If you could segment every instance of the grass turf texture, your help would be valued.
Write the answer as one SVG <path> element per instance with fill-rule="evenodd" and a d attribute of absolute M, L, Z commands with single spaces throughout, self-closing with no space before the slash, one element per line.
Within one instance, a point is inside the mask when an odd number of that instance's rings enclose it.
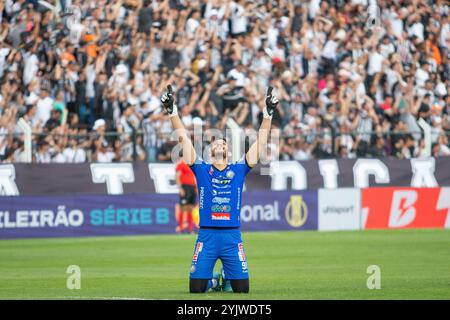
<path fill-rule="evenodd" d="M 134 298 L 157 299 L 450 299 L 450 230 L 377 230 L 360 232 L 289 232 L 243 233 L 250 274 L 250 294 L 246 295 L 218 292 L 193 295 L 188 293 L 188 277 L 195 236 L 191 235 L 173 236 L 148 236 L 54 239 L 7 240 L 0 241 L 0 299 L 77 299 Z M 81 290 L 66 290 L 66 268 L 70 265 L 78 265 L 81 269 Z M 381 290 L 367 290 L 366 281 L 369 276 L 366 272 L 369 265 L 378 265 L 381 269 Z M 219 261 L 215 269 L 220 267 Z"/>

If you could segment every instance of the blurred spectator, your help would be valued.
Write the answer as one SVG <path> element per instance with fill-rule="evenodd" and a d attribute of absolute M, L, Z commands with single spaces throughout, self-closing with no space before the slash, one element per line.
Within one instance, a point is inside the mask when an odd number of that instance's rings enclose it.
<path fill-rule="evenodd" d="M 73 137 L 69 139 L 69 142 L 67 146 L 63 151 L 63 155 L 66 163 L 81 163 L 86 162 L 86 153 L 84 149 L 80 147 L 77 138 Z"/>

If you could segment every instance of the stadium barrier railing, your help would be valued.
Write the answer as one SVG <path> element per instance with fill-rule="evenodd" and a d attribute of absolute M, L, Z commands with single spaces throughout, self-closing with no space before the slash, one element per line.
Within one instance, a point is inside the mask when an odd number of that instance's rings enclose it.
<path fill-rule="evenodd" d="M 359 144 L 354 150 L 344 150 L 348 153 L 351 152 L 359 156 L 370 156 L 370 147 L 374 144 L 377 137 L 383 138 L 389 147 L 385 148 L 388 152 L 387 156 L 391 156 L 391 142 L 393 137 L 401 136 L 405 138 L 411 137 L 415 142 L 416 146 L 424 137 L 423 131 L 401 131 L 397 132 L 393 131 L 388 132 L 366 131 L 351 131 L 345 132 L 328 128 L 317 132 L 313 131 L 295 135 L 280 135 L 286 144 L 291 139 L 304 141 L 309 146 L 315 146 L 315 151 L 311 158 L 315 159 L 348 157 L 344 154 L 339 154 L 342 150 L 338 146 L 338 141 L 340 137 L 346 136 L 351 137 L 354 145 Z M 52 146 L 58 149 L 58 145 L 62 139 L 68 140 L 75 138 L 78 144 L 86 151 L 87 157 L 87 162 L 94 162 L 92 157 L 93 145 L 93 141 L 101 137 L 108 142 L 110 147 L 115 150 L 117 140 L 122 144 L 126 141 L 131 142 L 131 157 L 132 161 L 138 161 L 138 146 L 144 150 L 146 154 L 145 158 L 147 162 L 159 162 L 157 157 L 149 159 L 149 148 L 153 148 L 158 149 L 169 138 L 158 136 L 148 137 L 146 132 L 139 130 L 134 130 L 130 133 L 122 133 L 111 131 L 100 134 L 93 132 L 70 134 L 35 132 L 31 134 L 31 143 L 32 155 L 35 156 L 42 144 L 46 141 Z M 26 135 L 22 132 L 15 132 L 11 133 L 0 133 L 0 143 L 10 140 L 6 152 L 12 153 L 18 148 L 23 148 Z M 430 137 L 432 141 L 428 143 L 423 143 L 429 148 L 441 135 L 445 136 L 449 147 L 450 133 L 450 131 L 432 131 Z M 7 155 L 0 155 L 0 162 L 5 162 Z M 157 145 L 150 144 L 149 141 L 157 139 Z M 427 155 L 432 150 L 426 150 Z M 36 162 L 34 156 L 32 162 Z M 119 158 L 114 161 L 120 161 Z"/>

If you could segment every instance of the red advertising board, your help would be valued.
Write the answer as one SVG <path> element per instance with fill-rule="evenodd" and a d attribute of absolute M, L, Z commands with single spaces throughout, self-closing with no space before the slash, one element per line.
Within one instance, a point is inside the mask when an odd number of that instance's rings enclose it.
<path fill-rule="evenodd" d="M 389 187 L 387 188 L 367 188 L 362 190 L 362 219 L 363 229 L 420 228 L 450 228 L 450 188 L 401 188 Z"/>

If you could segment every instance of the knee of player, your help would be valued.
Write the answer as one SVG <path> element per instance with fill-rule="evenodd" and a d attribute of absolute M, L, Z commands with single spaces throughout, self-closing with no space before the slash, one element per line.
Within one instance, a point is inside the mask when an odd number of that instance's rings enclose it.
<path fill-rule="evenodd" d="M 208 280 L 202 279 L 191 279 L 189 285 L 190 294 L 191 293 L 205 293 L 207 288 L 208 282 Z"/>
<path fill-rule="evenodd" d="M 249 283 L 248 279 L 244 279 L 246 280 L 231 280 L 231 286 L 233 290 L 234 293 L 249 293 Z"/>

